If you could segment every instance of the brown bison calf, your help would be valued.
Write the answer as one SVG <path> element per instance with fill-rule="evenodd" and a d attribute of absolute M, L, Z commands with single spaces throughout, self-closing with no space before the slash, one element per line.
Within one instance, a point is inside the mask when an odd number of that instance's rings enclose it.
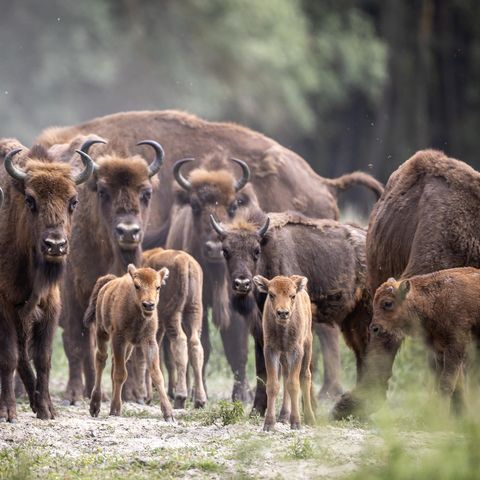
<path fill-rule="evenodd" d="M 84 323 L 86 327 L 96 321 L 96 340 L 97 344 L 95 362 L 95 383 L 90 402 L 90 412 L 93 417 L 98 416 L 101 403 L 101 379 L 108 355 L 108 342 L 111 337 L 113 357 L 112 380 L 113 388 L 110 415 L 119 415 L 122 407 L 121 394 L 122 388 L 127 376 L 126 363 L 136 345 L 143 350 L 153 382 L 159 393 L 162 412 L 166 421 L 173 421 L 172 409 L 165 391 L 163 376 L 159 364 L 159 351 L 156 339 L 158 325 L 157 308 L 160 288 L 168 276 L 168 269 L 164 268 L 157 272 L 150 268 L 136 268 L 132 263 L 128 267 L 128 273 L 119 278 L 111 274 L 99 278 L 95 284 L 85 316 Z"/>
<path fill-rule="evenodd" d="M 400 341 L 408 334 L 422 334 L 435 356 L 435 370 L 440 391 L 450 399 L 453 395 L 453 406 L 458 411 L 463 405 L 463 370 L 467 348 L 473 335 L 479 340 L 480 314 L 480 270 L 468 267 L 443 270 L 428 274 L 416 276 L 400 281 L 390 279 L 377 289 L 374 300 L 374 315 L 370 329 L 373 336 L 385 333 L 395 337 Z"/>
<path fill-rule="evenodd" d="M 168 338 L 173 359 L 176 369 L 177 379 L 174 383 L 174 370 L 169 370 L 169 384 L 175 391 L 174 408 L 184 408 L 187 395 L 187 365 L 190 360 L 194 375 L 194 400 L 196 408 L 205 406 L 206 398 L 202 372 L 204 360 L 204 352 L 200 340 L 202 328 L 203 309 L 202 298 L 203 273 L 199 263 L 191 256 L 183 251 L 159 248 L 143 252 L 143 264 L 154 269 L 167 268 L 175 282 L 168 282 L 162 291 L 158 306 L 159 325 L 157 339 L 160 346 L 165 334 Z"/>
<path fill-rule="evenodd" d="M 258 275 L 253 280 L 259 291 L 268 294 L 264 308 L 262 322 L 264 337 L 264 352 L 267 374 L 267 408 L 264 425 L 264 430 L 269 431 L 273 429 L 275 424 L 275 401 L 279 390 L 278 371 L 281 365 L 284 380 L 284 384 L 291 402 L 290 424 L 292 429 L 300 429 L 299 397 L 301 384 L 304 405 L 305 423 L 310 425 L 314 423 L 315 419 L 311 403 L 311 374 L 310 367 L 312 352 L 312 315 L 309 295 L 306 290 L 307 278 L 299 275 L 293 275 L 289 277 L 277 276 L 270 280 Z M 284 408 L 287 401 L 287 395 L 284 391 Z"/>

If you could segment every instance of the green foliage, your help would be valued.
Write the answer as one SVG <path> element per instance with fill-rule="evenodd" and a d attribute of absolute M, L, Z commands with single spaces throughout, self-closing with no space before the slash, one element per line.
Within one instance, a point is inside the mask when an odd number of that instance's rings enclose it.
<path fill-rule="evenodd" d="M 296 437 L 291 445 L 290 450 L 290 457 L 294 459 L 309 459 L 313 457 L 314 453 L 314 448 L 308 438 L 304 438 Z"/>
<path fill-rule="evenodd" d="M 204 425 L 212 425 L 225 426 L 237 423 L 244 418 L 245 415 L 243 403 L 239 401 L 232 402 L 224 400 L 221 400 L 208 412 L 204 421 Z"/>
<path fill-rule="evenodd" d="M 16 447 L 12 449 L 7 448 L 0 451 L 0 480 L 26 480 L 32 478 L 32 474 L 33 460 L 22 447 Z"/>

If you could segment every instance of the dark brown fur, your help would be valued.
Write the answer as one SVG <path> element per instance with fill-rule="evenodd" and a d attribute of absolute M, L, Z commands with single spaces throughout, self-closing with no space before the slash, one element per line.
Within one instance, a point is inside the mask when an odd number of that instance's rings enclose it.
<path fill-rule="evenodd" d="M 480 174 L 465 163 L 445 156 L 441 151 L 423 150 L 416 153 L 392 174 L 381 198 L 374 207 L 370 219 L 367 237 L 367 270 L 369 289 L 373 292 L 390 277 L 405 278 L 449 268 L 467 266 L 480 267 L 480 219 L 478 213 L 480 206 Z M 335 417 L 342 418 L 362 409 L 363 401 L 360 397 L 368 394 L 363 391 L 376 389 L 384 397 L 396 353 L 401 341 L 387 335 L 380 335 L 370 341 L 368 363 L 372 368 L 366 368 L 365 383 L 359 390 L 345 395 L 333 411 Z"/>
<path fill-rule="evenodd" d="M 160 396 L 160 403 L 165 420 L 172 421 L 172 409 L 165 390 L 163 375 L 160 368 L 159 352 L 156 336 L 158 325 L 157 308 L 161 286 L 168 276 L 168 269 L 163 268 L 158 272 L 150 268 L 136 268 L 130 263 L 127 274 L 120 277 L 110 275 L 99 278 L 93 290 L 91 300 L 85 314 L 85 326 L 89 327 L 95 321 L 96 338 L 95 373 L 95 383 L 90 404 L 90 414 L 95 417 L 99 415 L 102 395 L 101 379 L 108 355 L 108 344 L 111 339 L 113 356 L 112 373 L 113 394 L 111 402 L 110 415 L 120 415 L 122 406 L 121 391 L 127 376 L 126 363 L 134 347 L 142 349 L 151 376 Z"/>
<path fill-rule="evenodd" d="M 267 408 L 264 425 L 264 431 L 273 430 L 275 423 L 275 402 L 279 389 L 278 374 L 280 366 L 284 380 L 284 398 L 279 420 L 289 420 L 292 429 L 299 429 L 301 424 L 300 419 L 300 386 L 301 386 L 304 408 L 305 424 L 312 425 L 316 422 L 312 407 L 311 394 L 311 373 L 310 368 L 312 353 L 312 314 L 309 295 L 306 290 L 307 278 L 296 275 L 289 277 L 277 276 L 270 280 L 260 276 L 253 277 L 258 290 L 268 295 L 264 306 L 262 322 L 264 346 L 264 353 L 267 375 Z"/>
<path fill-rule="evenodd" d="M 443 270 L 429 274 L 412 277 L 398 282 L 392 279 L 384 283 L 377 289 L 374 300 L 374 313 L 371 327 L 372 335 L 386 333 L 401 340 L 407 335 L 421 335 L 434 354 L 435 368 L 439 390 L 449 399 L 453 397 L 455 403 L 451 406 L 460 411 L 464 405 L 464 370 L 468 347 L 473 337 L 479 342 L 480 338 L 480 270 L 468 267 Z"/>
<path fill-rule="evenodd" d="M 202 372 L 204 360 L 204 353 L 200 340 L 201 336 L 203 312 L 202 299 L 203 275 L 200 265 L 188 254 L 182 251 L 158 248 L 144 252 L 143 257 L 143 265 L 156 269 L 164 267 L 168 268 L 170 281 L 163 287 L 158 306 L 159 327 L 157 335 L 157 340 L 160 345 L 165 334 L 168 338 L 172 356 L 176 369 L 177 383 L 174 382 L 174 371 L 169 371 L 169 383 L 175 399 L 174 408 L 184 408 L 187 395 L 187 365 L 189 360 L 194 373 L 194 396 L 195 407 L 203 407 L 206 401 L 206 397 Z"/>
<path fill-rule="evenodd" d="M 27 391 L 32 409 L 40 419 L 54 418 L 54 411 L 49 392 L 49 379 L 53 337 L 58 320 L 60 305 L 59 284 L 68 251 L 72 220 L 77 194 L 72 167 L 54 162 L 51 156 L 40 146 L 35 146 L 29 151 L 25 150 L 14 159 L 14 164 L 28 173 L 25 182 L 14 179 L 2 168 L 0 180 L 5 196 L 5 202 L 0 220 L 0 322 L 0 373 L 1 379 L 0 420 L 16 421 L 16 408 L 13 387 L 13 372 L 17 368 Z M 63 253 L 52 256 L 45 246 L 45 240 L 50 238 L 66 241 Z M 0 141 L 0 155 L 4 157 L 13 147 L 22 147 L 15 141 L 8 139 Z M 30 363 L 32 357 L 36 376 Z"/>
<path fill-rule="evenodd" d="M 247 314 L 258 307 L 261 312 L 266 297 L 260 294 L 253 297 L 251 280 L 256 273 L 267 276 L 301 274 L 309 278 L 309 292 L 314 308 L 314 323 L 327 324 L 331 327 L 340 326 L 348 344 L 356 353 L 358 377 L 361 377 L 365 352 L 366 329 L 370 320 L 370 297 L 366 291 L 365 278 L 365 233 L 363 229 L 341 224 L 333 220 L 312 220 L 295 213 L 270 214 L 272 225 L 262 239 L 256 230 L 265 222 L 266 216 L 263 212 L 255 212 L 247 225 L 243 219 L 226 227 L 226 233 L 220 237 L 231 281 L 231 296 L 233 305 L 240 313 Z M 256 347 L 257 387 L 254 407 L 261 412 L 265 409 L 265 391 L 262 385 L 265 379 L 263 352 L 263 334 L 257 322 L 252 325 Z M 246 291 L 240 291 L 236 286 L 237 279 L 250 281 Z M 331 387 L 332 391 L 342 391 L 338 384 Z M 327 354 L 323 361 L 328 361 L 331 356 Z"/>

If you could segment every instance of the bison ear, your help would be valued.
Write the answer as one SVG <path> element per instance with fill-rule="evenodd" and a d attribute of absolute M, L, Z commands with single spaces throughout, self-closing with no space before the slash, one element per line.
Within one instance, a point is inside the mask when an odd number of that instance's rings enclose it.
<path fill-rule="evenodd" d="M 298 292 L 305 289 L 308 281 L 307 277 L 296 275 L 292 275 L 290 278 L 295 284 Z"/>
<path fill-rule="evenodd" d="M 160 275 L 161 284 L 164 285 L 166 284 L 166 281 L 169 277 L 169 272 L 168 268 L 164 267 L 162 269 L 158 271 L 159 277 Z"/>
<path fill-rule="evenodd" d="M 127 270 L 131 277 L 133 278 L 134 275 L 136 271 L 136 268 L 134 264 L 129 264 L 127 268 Z"/>
<path fill-rule="evenodd" d="M 257 288 L 259 292 L 266 293 L 268 293 L 269 281 L 269 280 L 264 277 L 260 275 L 258 275 L 253 277 L 253 281 Z"/>
<path fill-rule="evenodd" d="M 405 299 L 408 294 L 410 290 L 411 285 L 409 280 L 403 280 L 400 284 L 398 288 L 398 291 L 401 302 L 402 301 Z"/>

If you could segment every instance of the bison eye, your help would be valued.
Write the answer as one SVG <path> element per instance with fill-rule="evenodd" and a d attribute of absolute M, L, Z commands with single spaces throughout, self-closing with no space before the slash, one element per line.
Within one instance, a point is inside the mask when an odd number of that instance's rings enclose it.
<path fill-rule="evenodd" d="M 295 293 L 294 295 L 291 295 L 290 297 L 292 301 L 294 301 L 296 297 Z"/>
<path fill-rule="evenodd" d="M 108 191 L 104 188 L 100 188 L 98 191 L 98 196 L 104 201 L 105 201 L 109 199 L 109 195 Z"/>
<path fill-rule="evenodd" d="M 192 212 L 194 215 L 198 215 L 199 214 L 201 209 L 199 203 L 197 202 L 192 202 L 191 205 Z"/>
<path fill-rule="evenodd" d="M 390 300 L 385 300 L 382 305 L 382 307 L 383 309 L 388 311 L 393 309 L 394 305 L 394 302 Z"/>
<path fill-rule="evenodd" d="M 276 299 L 275 298 L 275 295 L 272 293 L 268 293 L 269 298 L 272 300 Z"/>
<path fill-rule="evenodd" d="M 228 213 L 230 217 L 234 217 L 238 207 L 236 202 L 229 207 Z"/>
<path fill-rule="evenodd" d="M 151 198 L 152 194 L 151 190 L 145 190 L 141 192 L 140 197 L 141 201 L 146 204 L 148 204 Z"/>
<path fill-rule="evenodd" d="M 230 253 L 228 249 L 224 248 L 222 249 L 222 253 L 225 259 L 229 259 L 230 257 Z"/>
<path fill-rule="evenodd" d="M 36 210 L 36 202 L 34 198 L 30 195 L 26 195 L 25 198 L 25 203 L 27 207 L 31 212 L 35 212 Z"/>
<path fill-rule="evenodd" d="M 253 257 L 255 260 L 259 260 L 258 259 L 260 255 L 260 249 L 258 248 L 256 248 L 253 253 Z"/>
<path fill-rule="evenodd" d="M 140 285 L 136 284 L 134 284 L 136 290 L 139 290 L 140 289 Z"/>
<path fill-rule="evenodd" d="M 74 197 L 70 200 L 69 205 L 69 211 L 72 212 L 74 211 L 78 204 L 79 203 L 77 198 L 75 197 Z"/>

